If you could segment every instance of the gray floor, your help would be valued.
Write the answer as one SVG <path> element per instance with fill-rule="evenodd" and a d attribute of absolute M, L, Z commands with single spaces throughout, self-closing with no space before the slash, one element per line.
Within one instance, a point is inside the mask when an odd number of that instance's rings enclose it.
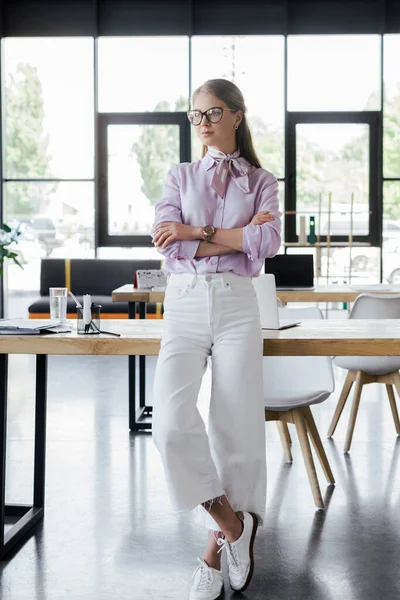
<path fill-rule="evenodd" d="M 170 515 L 160 460 L 149 434 L 130 435 L 127 426 L 127 359 L 116 357 L 50 357 L 49 364 L 46 512 L 43 525 L 10 561 L 1 563 L 0 600 L 141 600 L 150 599 L 183 600 L 187 598 L 187 585 L 203 547 L 204 533 L 188 516 L 177 518 Z M 320 480 L 328 504 L 326 512 L 316 512 L 298 446 L 294 440 L 294 464 L 285 464 L 275 425 L 267 424 L 268 500 L 266 524 L 259 532 L 256 541 L 256 566 L 253 582 L 241 598 L 280 600 L 368 600 L 400 598 L 400 494 L 398 472 L 399 448 L 384 386 L 370 385 L 363 398 L 351 453 L 345 457 L 342 450 L 349 409 L 347 408 L 333 441 L 323 440 L 338 484 L 329 492 L 319 470 Z M 14 355 L 10 360 L 10 389 L 8 437 L 7 501 L 29 503 L 32 481 L 33 380 L 34 358 Z M 338 372 L 336 393 L 324 404 L 315 407 L 314 414 L 321 434 L 326 432 L 344 375 Z M 206 414 L 210 380 L 206 377 L 200 400 L 202 414 Z M 227 588 L 224 598 L 238 597 Z"/>

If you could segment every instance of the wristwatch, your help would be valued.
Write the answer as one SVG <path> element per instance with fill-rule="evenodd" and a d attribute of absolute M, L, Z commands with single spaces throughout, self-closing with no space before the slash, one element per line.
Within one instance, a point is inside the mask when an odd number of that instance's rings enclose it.
<path fill-rule="evenodd" d="M 216 230 L 216 228 L 212 226 L 208 225 L 203 227 L 203 240 L 206 242 L 210 243 L 211 241 L 212 236 L 215 234 Z"/>

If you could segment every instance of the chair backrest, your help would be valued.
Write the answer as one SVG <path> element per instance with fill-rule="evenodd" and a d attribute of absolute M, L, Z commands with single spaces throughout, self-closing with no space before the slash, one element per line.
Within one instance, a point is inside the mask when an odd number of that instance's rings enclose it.
<path fill-rule="evenodd" d="M 291 388 L 298 391 L 300 396 L 302 391 L 313 392 L 325 391 L 334 392 L 334 380 L 331 357 L 296 357 L 264 357 L 263 362 L 264 383 L 265 391 L 265 397 L 279 397 L 283 389 Z M 302 322 L 308 319 L 323 319 L 323 315 L 320 309 L 316 307 L 309 307 L 305 308 L 279 308 L 279 315 L 280 319 L 289 320 L 298 320 Z"/>
<path fill-rule="evenodd" d="M 50 287 L 65 287 L 65 259 L 55 259 L 50 258 L 41 260 L 40 281 L 40 296 L 48 296 Z"/>
<path fill-rule="evenodd" d="M 86 293 L 94 295 L 111 295 L 112 290 L 125 284 L 134 282 L 134 275 L 137 270 L 161 269 L 161 260 L 131 259 L 70 259 L 69 264 L 71 288 L 74 294 L 79 295 Z M 62 287 L 66 285 L 66 264 L 65 259 L 54 259 L 50 258 L 41 260 L 40 289 L 41 296 L 48 296 L 50 287 Z"/>
<path fill-rule="evenodd" d="M 129 259 L 71 259 L 71 288 L 75 294 L 81 295 L 85 293 L 89 293 L 93 295 L 110 295 L 113 290 L 127 283 L 133 283 L 135 272 L 141 270 L 159 269 L 161 264 L 161 260 Z"/>
<path fill-rule="evenodd" d="M 400 319 L 400 294 L 361 294 L 356 299 L 350 314 L 349 318 L 354 319 Z"/>

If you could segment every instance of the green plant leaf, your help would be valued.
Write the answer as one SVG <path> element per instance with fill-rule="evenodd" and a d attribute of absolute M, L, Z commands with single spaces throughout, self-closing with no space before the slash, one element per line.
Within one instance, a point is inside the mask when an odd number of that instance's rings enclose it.
<path fill-rule="evenodd" d="M 13 257 L 12 258 L 12 259 L 16 265 L 17 264 L 22 270 L 23 268 L 23 267 L 21 263 L 19 262 L 17 258 Z"/>

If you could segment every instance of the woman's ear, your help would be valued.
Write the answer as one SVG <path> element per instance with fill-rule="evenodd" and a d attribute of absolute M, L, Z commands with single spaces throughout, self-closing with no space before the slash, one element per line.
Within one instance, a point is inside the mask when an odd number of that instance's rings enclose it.
<path fill-rule="evenodd" d="M 243 119 L 243 112 L 239 110 L 238 110 L 236 114 L 235 125 L 239 126 Z"/>

